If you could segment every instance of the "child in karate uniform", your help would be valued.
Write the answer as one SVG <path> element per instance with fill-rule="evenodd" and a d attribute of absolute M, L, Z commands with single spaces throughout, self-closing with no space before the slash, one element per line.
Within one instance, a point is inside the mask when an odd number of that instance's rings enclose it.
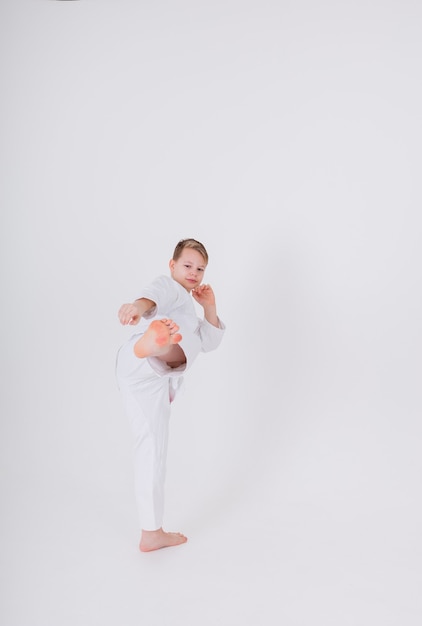
<path fill-rule="evenodd" d="M 178 243 L 169 264 L 170 276 L 160 276 L 142 290 L 135 302 L 122 305 L 118 313 L 121 324 L 140 325 L 139 332 L 131 337 L 118 351 L 116 373 L 126 412 L 129 418 L 135 438 L 135 449 L 134 460 L 136 497 L 141 527 L 140 550 L 144 552 L 187 542 L 187 538 L 183 534 L 166 532 L 162 529 L 164 508 L 164 487 L 170 406 L 182 381 L 182 376 L 190 367 L 199 353 L 215 349 L 220 344 L 225 328 L 217 315 L 215 296 L 210 285 L 201 284 L 208 261 L 208 255 L 204 245 L 194 239 L 185 239 Z M 197 316 L 193 299 L 203 307 L 203 320 Z"/>

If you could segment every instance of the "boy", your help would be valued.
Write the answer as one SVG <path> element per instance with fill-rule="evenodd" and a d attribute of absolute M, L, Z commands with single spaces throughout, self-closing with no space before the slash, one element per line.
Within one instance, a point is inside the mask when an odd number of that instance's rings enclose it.
<path fill-rule="evenodd" d="M 206 352 L 217 348 L 221 341 L 225 328 L 217 315 L 215 297 L 211 286 L 201 284 L 208 261 L 208 254 L 203 244 L 194 239 L 184 239 L 177 244 L 169 264 L 170 276 L 160 276 L 141 291 L 140 297 L 131 304 L 123 304 L 118 313 L 119 321 L 125 325 L 141 324 L 140 332 L 130 338 L 119 350 L 116 371 L 119 386 L 135 438 L 135 489 L 141 528 L 140 550 L 146 552 L 183 543 L 188 540 L 183 534 L 165 532 L 162 527 L 164 508 L 164 487 L 170 406 L 182 381 L 182 375 L 191 365 L 200 351 Z M 204 319 L 198 318 L 192 298 L 203 307 Z"/>

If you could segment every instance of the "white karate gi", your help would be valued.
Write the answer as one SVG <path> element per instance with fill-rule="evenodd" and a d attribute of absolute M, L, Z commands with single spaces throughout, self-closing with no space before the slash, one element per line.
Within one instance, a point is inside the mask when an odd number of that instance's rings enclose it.
<path fill-rule="evenodd" d="M 225 328 L 224 324 L 219 321 L 219 329 L 207 321 L 198 318 L 192 297 L 187 290 L 169 276 L 160 276 L 141 291 L 139 298 L 148 298 L 157 305 L 140 320 L 140 331 L 131 337 L 120 349 L 117 356 L 116 373 L 126 412 L 129 418 L 135 439 L 134 461 L 135 481 L 135 490 L 141 529 L 148 530 L 155 530 L 162 527 L 164 508 L 164 490 L 170 405 L 182 380 L 182 374 L 187 371 L 199 353 L 216 349 L 222 340 Z M 153 319 L 169 318 L 176 322 L 180 328 L 182 339 L 179 345 L 185 353 L 186 363 L 174 370 L 155 357 L 141 358 L 136 357 L 133 351 L 134 346 Z"/>

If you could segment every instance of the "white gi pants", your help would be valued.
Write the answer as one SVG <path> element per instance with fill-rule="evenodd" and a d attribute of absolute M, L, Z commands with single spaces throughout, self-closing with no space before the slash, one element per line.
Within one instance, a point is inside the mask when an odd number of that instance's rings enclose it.
<path fill-rule="evenodd" d="M 185 366 L 172 370 L 163 362 L 155 358 L 137 358 L 133 351 L 133 346 L 141 335 L 135 335 L 121 347 L 117 355 L 116 376 L 126 412 L 134 435 L 134 458 L 135 492 L 141 530 L 156 530 L 162 527 L 164 510 L 164 490 L 170 411 L 170 404 L 182 381 L 181 374 L 184 370 Z"/>

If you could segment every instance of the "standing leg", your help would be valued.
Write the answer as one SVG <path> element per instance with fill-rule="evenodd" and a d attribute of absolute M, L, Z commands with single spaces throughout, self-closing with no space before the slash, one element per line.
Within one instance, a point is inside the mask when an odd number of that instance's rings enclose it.
<path fill-rule="evenodd" d="M 126 412 L 129 418 L 134 440 L 134 476 L 136 500 L 141 527 L 147 530 L 156 530 L 162 526 L 164 510 L 164 490 L 170 409 L 169 401 L 168 380 L 159 378 L 152 373 L 149 380 L 145 377 L 139 388 L 120 385 Z"/>
<path fill-rule="evenodd" d="M 117 376 L 126 411 L 129 418 L 134 436 L 134 454 L 135 488 L 138 510 L 142 531 L 140 550 L 146 552 L 187 542 L 186 537 L 182 534 L 164 532 L 162 528 L 164 509 L 164 489 L 170 408 L 169 385 L 169 377 L 159 376 L 150 366 L 146 358 L 137 358 L 134 353 L 134 348 L 140 341 L 139 336 L 127 342 L 119 351 L 117 366 Z M 141 345 L 147 344 L 141 341 Z"/>

